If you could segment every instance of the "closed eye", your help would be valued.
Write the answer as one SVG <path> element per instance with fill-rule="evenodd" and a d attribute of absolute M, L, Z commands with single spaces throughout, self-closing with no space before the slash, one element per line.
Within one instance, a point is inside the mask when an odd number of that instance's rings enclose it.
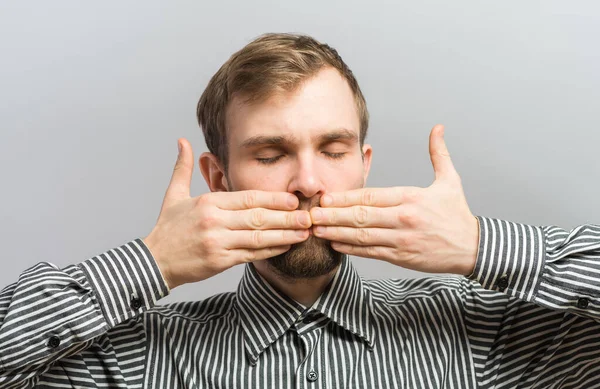
<path fill-rule="evenodd" d="M 283 157 L 283 155 L 279 155 L 277 156 L 266 158 L 256 158 L 256 159 L 259 163 L 267 165 L 276 163 L 279 160 Z"/>
<path fill-rule="evenodd" d="M 257 161 L 261 164 L 269 165 L 278 162 L 282 157 L 283 159 L 284 155 L 277 155 L 277 156 L 266 158 L 256 158 Z M 340 159 L 344 157 L 347 153 L 345 152 L 331 153 L 333 152 L 325 152 L 324 150 L 323 154 L 328 158 L 333 159 Z"/>
<path fill-rule="evenodd" d="M 329 152 L 323 152 L 328 158 L 335 159 L 340 159 L 345 156 L 346 152 L 333 153 Z"/>

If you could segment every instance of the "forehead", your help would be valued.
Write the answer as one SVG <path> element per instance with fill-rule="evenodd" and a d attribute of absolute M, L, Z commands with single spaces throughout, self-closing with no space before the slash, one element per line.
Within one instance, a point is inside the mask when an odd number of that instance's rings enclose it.
<path fill-rule="evenodd" d="M 353 93 L 346 80 L 334 68 L 325 68 L 304 82 L 297 88 L 290 92 L 276 94 L 261 102 L 252 104 L 245 103 L 242 98 L 234 98 L 227 110 L 227 134 L 230 148 L 239 147 L 248 138 L 259 135 L 272 136 L 291 136 L 297 139 L 307 139 L 316 137 L 329 131 L 342 128 L 359 135 L 359 118 Z"/>

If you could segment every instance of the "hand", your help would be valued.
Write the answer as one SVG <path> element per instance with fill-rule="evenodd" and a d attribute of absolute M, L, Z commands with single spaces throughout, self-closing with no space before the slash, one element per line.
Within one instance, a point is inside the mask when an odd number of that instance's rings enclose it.
<path fill-rule="evenodd" d="M 475 266 L 479 237 L 478 221 L 470 211 L 465 197 L 460 178 L 453 165 L 443 138 L 443 126 L 438 125 L 433 128 L 430 136 L 429 151 L 435 174 L 435 181 L 427 188 L 405 187 L 383 188 L 368 188 L 324 195 L 321 199 L 321 206 L 311 209 L 314 235 L 332 241 L 332 247 L 337 251 L 347 254 L 384 260 L 409 269 L 433 273 L 471 274 Z"/>
<path fill-rule="evenodd" d="M 183 137 L 179 144 L 181 148 L 171 181 L 165 195 L 159 217 L 156 225 L 144 241 L 152 253 L 169 287 L 172 288 L 185 283 L 201 281 L 238 264 L 265 259 L 284 253 L 294 244 L 308 239 L 308 229 L 311 224 L 309 212 L 302 210 L 296 210 L 299 204 L 297 196 L 284 192 L 245 191 L 208 193 L 195 198 L 190 197 L 190 187 L 194 162 L 191 146 Z"/>

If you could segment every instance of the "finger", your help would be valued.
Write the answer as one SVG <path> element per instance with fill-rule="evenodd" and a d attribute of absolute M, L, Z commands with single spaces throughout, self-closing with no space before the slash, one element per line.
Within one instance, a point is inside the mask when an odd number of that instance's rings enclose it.
<path fill-rule="evenodd" d="M 354 206 L 342 208 L 325 208 L 315 207 L 310 210 L 311 219 L 313 224 L 318 225 L 329 225 L 358 227 L 375 227 L 392 228 L 398 224 L 395 215 L 394 208 L 386 208 L 363 206 Z"/>
<path fill-rule="evenodd" d="M 178 143 L 179 151 L 177 160 L 173 171 L 172 176 L 163 201 L 163 207 L 170 206 L 179 201 L 190 197 L 190 189 L 194 162 L 193 151 L 188 141 L 184 138 L 179 138 Z"/>
<path fill-rule="evenodd" d="M 388 261 L 393 261 L 395 257 L 395 251 L 393 248 L 381 246 L 358 246 L 344 243 L 336 242 L 332 242 L 331 245 L 334 250 L 344 254 L 358 256 L 360 257 L 378 259 Z"/>
<path fill-rule="evenodd" d="M 315 226 L 313 229 L 313 234 L 317 237 L 328 240 L 360 246 L 384 246 L 395 247 L 395 238 L 397 234 L 396 230 L 381 228 L 363 228 L 341 227 L 333 227 Z"/>
<path fill-rule="evenodd" d="M 303 241 L 307 239 L 309 235 L 308 230 L 254 230 L 250 231 L 246 230 L 229 231 L 230 238 L 228 238 L 227 247 L 229 249 L 238 249 L 242 248 L 247 249 L 258 249 L 295 244 Z"/>
<path fill-rule="evenodd" d="M 276 229 L 308 229 L 312 224 L 309 213 L 305 210 L 285 211 L 274 210 L 263 208 L 254 208 L 254 209 L 231 211 L 225 212 L 224 217 L 225 226 L 233 230 L 242 230 L 255 229 L 259 230 Z"/>
<path fill-rule="evenodd" d="M 216 204 L 219 208 L 227 210 L 239 210 L 255 208 L 265 208 L 275 210 L 294 210 L 298 208 L 299 202 L 298 198 L 293 194 L 285 192 L 274 192 L 254 190 L 245 190 L 247 191 L 224 192 L 219 192 L 219 196 L 217 197 Z"/>
<path fill-rule="evenodd" d="M 321 197 L 320 203 L 322 207 L 347 207 L 357 205 L 361 205 L 377 207 L 386 207 L 399 205 L 402 201 L 403 197 L 413 192 L 416 188 L 406 187 L 393 187 L 389 188 L 366 188 L 358 189 L 342 192 L 333 192 L 326 194 Z"/>
<path fill-rule="evenodd" d="M 441 180 L 449 178 L 454 178 L 458 176 L 453 164 L 444 139 L 444 125 L 437 125 L 433 127 L 430 135 L 429 144 L 429 151 L 431 160 L 435 174 L 435 180 Z"/>
<path fill-rule="evenodd" d="M 255 250 L 248 249 L 236 250 L 231 253 L 236 257 L 241 258 L 243 262 L 253 262 L 270 258 L 280 255 L 288 251 L 292 247 L 289 245 L 283 246 L 271 247 Z"/>

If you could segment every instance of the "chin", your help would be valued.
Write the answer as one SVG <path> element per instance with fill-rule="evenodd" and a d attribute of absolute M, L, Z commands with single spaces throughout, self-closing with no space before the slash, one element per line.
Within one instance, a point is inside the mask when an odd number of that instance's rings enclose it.
<path fill-rule="evenodd" d="M 269 258 L 267 262 L 270 268 L 282 278 L 291 279 L 309 279 L 329 274 L 339 266 L 342 260 L 344 255 L 336 251 L 331 247 L 330 242 L 314 236 L 310 235 L 308 239 L 298 244 L 292 245 L 291 249 L 284 253 L 275 257 Z"/>

